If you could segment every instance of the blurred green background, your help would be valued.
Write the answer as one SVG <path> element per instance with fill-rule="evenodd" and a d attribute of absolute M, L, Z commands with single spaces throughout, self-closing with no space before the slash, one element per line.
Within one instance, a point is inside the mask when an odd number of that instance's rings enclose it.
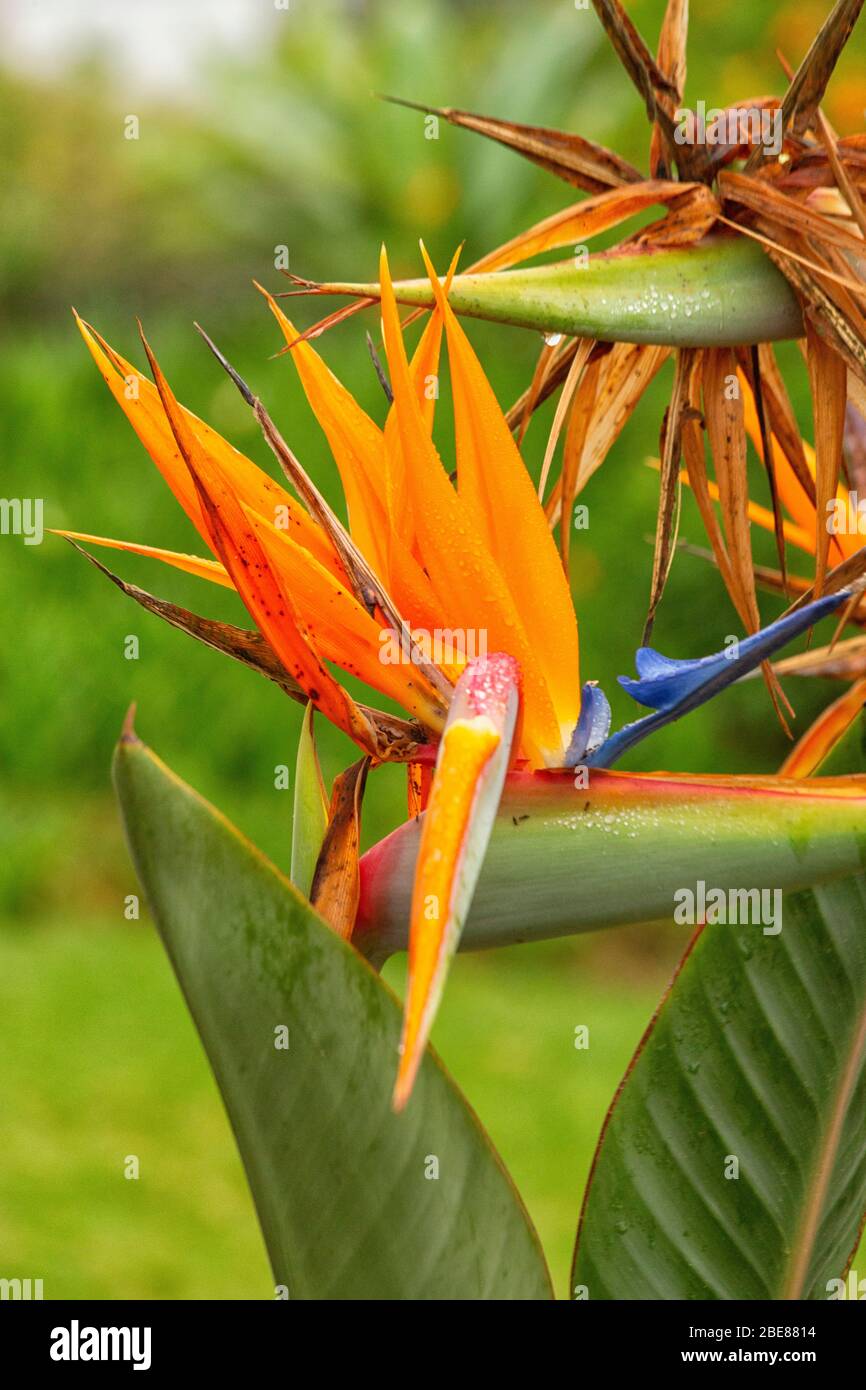
<path fill-rule="evenodd" d="M 4 497 L 44 497 L 45 523 L 200 552 L 200 544 L 107 393 L 69 317 L 72 303 L 125 354 L 140 362 L 134 319 L 139 314 L 179 397 L 265 467 L 275 466 L 246 410 L 191 328 L 199 319 L 265 400 L 293 447 L 339 508 L 335 469 L 298 386 L 251 278 L 279 290 L 274 248 L 288 246 L 292 271 L 313 277 L 373 279 L 379 242 L 387 241 L 395 274 L 419 274 L 418 235 L 442 265 L 465 239 L 465 262 L 573 198 L 573 191 L 503 149 L 442 124 L 438 140 L 425 139 L 423 116 L 375 100 L 380 91 L 584 132 L 646 167 L 647 127 L 639 101 L 605 44 L 596 16 L 568 1 L 338 0 L 205 0 L 184 4 L 13 3 L 0 7 L 0 443 Z M 300 711 L 269 685 L 141 613 L 56 537 L 34 547 L 8 535 L 0 538 L 4 633 L 0 665 L 0 1276 L 43 1277 L 46 1297 L 269 1298 L 272 1284 L 240 1166 L 205 1060 L 150 923 L 124 920 L 124 897 L 136 890 L 108 783 L 111 749 L 129 702 L 136 699 L 140 735 L 285 868 L 291 837 L 291 793 L 274 790 L 274 765 L 292 762 Z M 491 1133 L 525 1198 L 564 1291 L 581 1194 L 605 1109 L 685 941 L 660 926 L 457 961 L 434 1040 Z M 573 548 L 572 583 L 581 625 L 583 671 L 611 692 L 618 723 L 633 715 L 614 677 L 631 670 L 649 589 L 657 480 L 642 464 L 655 450 L 670 377 L 665 371 L 584 495 L 591 521 Z M 829 6 L 804 0 L 794 5 L 694 6 L 687 98 L 712 105 L 780 89 L 776 47 L 798 62 Z M 774 770 L 787 748 L 759 681 L 735 690 L 642 747 L 630 766 L 735 772 Z M 716 649 L 739 625 L 714 570 L 686 553 L 678 557 L 653 638 L 662 650 L 686 657 Z M 526 385 L 541 341 L 529 334 L 473 323 L 469 330 L 504 406 Z M 363 342 L 371 315 L 341 325 L 320 344 L 329 363 L 378 419 L 385 405 Z M 129 557 L 113 566 L 149 589 L 215 616 L 244 621 L 232 596 Z M 866 94 L 860 37 L 843 60 L 825 109 L 842 134 L 861 126 Z M 399 822 L 406 802 L 401 773 L 377 772 L 366 795 L 364 834 L 368 844 Z M 834 692 L 822 682 L 790 686 L 801 729 Z M 804 373 L 794 351 L 783 353 L 804 431 L 811 432 Z M 527 432 L 526 463 L 537 474 L 552 412 L 548 405 Z M 353 757 L 343 738 L 323 730 L 322 758 L 329 779 Z M 652 44 L 664 9 L 659 0 L 628 7 Z M 702 545 L 701 526 L 687 497 L 680 534 Z M 450 458 L 448 395 L 443 390 L 438 442 Z M 310 323 L 324 303 L 295 301 L 297 322 Z M 590 1025 L 590 1051 L 574 1051 L 574 1026 Z M 123 1179 L 125 1155 L 139 1155 L 141 1180 Z M 124 659 L 125 635 L 139 636 L 139 660 Z M 138 116 L 139 139 L 124 138 L 128 116 Z M 771 537 L 756 547 L 772 563 Z"/>

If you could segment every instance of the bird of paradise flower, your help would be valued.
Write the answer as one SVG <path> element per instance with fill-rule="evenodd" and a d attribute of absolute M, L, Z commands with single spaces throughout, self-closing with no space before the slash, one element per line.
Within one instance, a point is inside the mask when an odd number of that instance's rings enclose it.
<path fill-rule="evenodd" d="M 383 428 L 366 414 L 266 294 L 340 471 L 350 522 L 344 527 L 301 466 L 263 406 L 212 343 L 208 342 L 251 406 L 294 491 L 289 493 L 178 402 L 145 339 L 153 384 L 79 318 L 79 326 L 95 362 L 140 439 L 214 558 L 206 559 L 130 542 L 64 531 L 70 539 L 143 554 L 237 591 L 258 628 L 254 635 L 200 618 L 110 577 L 150 610 L 269 676 L 296 698 L 309 702 L 359 746 L 371 764 L 400 760 L 409 767 L 411 819 L 404 828 L 416 835 L 409 927 L 409 971 L 403 1040 L 393 1103 L 400 1109 L 409 1097 L 450 961 L 468 913 L 505 786 L 546 778 L 573 800 L 576 769 L 596 780 L 605 797 L 625 796 L 649 806 L 661 799 L 770 797 L 783 819 L 801 804 L 837 807 L 863 788 L 834 780 L 814 791 L 787 779 L 689 778 L 623 778 L 601 770 L 652 731 L 692 709 L 767 659 L 780 646 L 852 597 L 847 587 L 807 605 L 739 643 L 739 649 L 695 660 L 671 660 L 646 647 L 637 652 L 638 680 L 621 682 L 649 714 L 611 735 L 609 704 L 597 684 L 580 682 L 577 623 L 567 582 L 541 505 L 490 385 L 446 298 L 453 265 L 443 285 L 424 254 L 436 307 L 410 360 L 407 353 L 384 249 L 380 265 L 383 335 L 394 400 Z M 426 389 L 437 371 L 443 330 L 449 349 L 455 418 L 456 486 L 444 467 L 432 438 L 435 393 Z M 456 629 L 485 632 L 489 656 L 435 663 L 417 633 Z M 399 703 L 410 718 L 402 720 L 356 701 L 332 671 L 334 665 Z M 382 633 L 397 630 L 408 643 L 410 661 L 382 662 Z M 376 856 L 386 883 L 395 870 L 393 847 Z M 355 923 L 337 924 L 350 936 Z"/>

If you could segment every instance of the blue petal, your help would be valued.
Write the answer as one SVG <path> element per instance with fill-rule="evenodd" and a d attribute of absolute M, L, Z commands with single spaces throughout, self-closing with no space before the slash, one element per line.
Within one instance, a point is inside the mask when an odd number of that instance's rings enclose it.
<path fill-rule="evenodd" d="M 594 751 L 590 750 L 584 760 L 589 766 L 606 767 L 649 734 L 700 705 L 759 665 L 783 646 L 848 601 L 852 595 L 852 589 L 843 590 L 823 597 L 783 617 L 757 633 L 739 641 L 737 646 L 700 659 L 675 661 L 649 648 L 640 648 L 635 659 L 639 680 L 619 676 L 620 685 L 639 703 L 653 710 L 652 714 L 625 726 Z"/>
<path fill-rule="evenodd" d="M 574 767 L 585 762 L 588 755 L 601 746 L 609 733 L 611 718 L 611 711 L 609 703 L 601 688 L 594 682 L 588 682 L 583 686 L 579 719 L 575 727 L 564 761 L 565 766 Z"/>
<path fill-rule="evenodd" d="M 692 664 L 688 659 L 684 661 L 666 657 L 650 647 L 640 647 L 635 654 L 635 665 L 640 677 L 651 678 L 657 675 L 667 674 L 684 666 Z M 619 678 L 621 683 L 627 678 Z"/>

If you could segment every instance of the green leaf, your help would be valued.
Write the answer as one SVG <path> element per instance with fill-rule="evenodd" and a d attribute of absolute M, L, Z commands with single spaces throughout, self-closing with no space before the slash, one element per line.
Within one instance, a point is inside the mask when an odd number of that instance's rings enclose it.
<path fill-rule="evenodd" d="M 328 805 L 316 748 L 313 727 L 313 704 L 308 702 L 304 713 L 296 758 L 292 832 L 291 879 L 302 895 L 309 896 L 316 865 L 328 825 Z"/>
<path fill-rule="evenodd" d="M 135 865 L 220 1087 L 247 1172 L 277 1282 L 301 1299 L 550 1299 L 550 1282 L 535 1232 L 506 1173 L 469 1107 L 432 1053 L 426 1053 L 412 1101 L 400 1117 L 389 1108 L 401 1026 L 398 1000 L 353 949 L 332 933 L 295 889 L 222 816 L 175 776 L 128 729 L 115 754 L 114 777 Z"/>
<path fill-rule="evenodd" d="M 842 1276 L 856 1248 L 866 1203 L 866 877 L 859 875 L 784 898 L 781 933 L 767 936 L 760 925 L 709 925 L 699 934 L 637 1055 L 605 1125 L 586 1197 L 573 1270 L 573 1288 L 584 1285 L 590 1299 L 826 1299 L 829 1281 Z"/>

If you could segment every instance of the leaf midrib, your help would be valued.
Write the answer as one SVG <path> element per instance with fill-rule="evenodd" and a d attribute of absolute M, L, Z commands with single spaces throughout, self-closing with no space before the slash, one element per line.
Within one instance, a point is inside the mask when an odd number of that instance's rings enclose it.
<path fill-rule="evenodd" d="M 789 1262 L 789 1274 L 782 1298 L 787 1301 L 801 1299 L 839 1146 L 850 1099 L 856 1084 L 866 1042 L 866 1003 L 864 1003 L 857 1026 L 853 1031 L 849 1056 L 839 1082 L 831 1109 L 823 1143 L 818 1154 L 811 1181 L 811 1192 Z"/>

